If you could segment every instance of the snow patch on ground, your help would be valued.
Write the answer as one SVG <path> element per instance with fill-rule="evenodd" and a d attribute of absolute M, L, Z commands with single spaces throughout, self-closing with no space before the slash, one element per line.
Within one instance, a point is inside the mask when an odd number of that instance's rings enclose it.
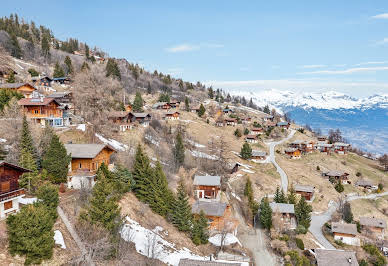
<path fill-rule="evenodd" d="M 199 148 L 205 148 L 206 146 L 201 144 L 188 139 L 187 142 L 194 146 L 194 147 Z"/>
<path fill-rule="evenodd" d="M 94 135 L 100 139 L 100 141 L 101 141 L 106 144 L 111 146 L 115 149 L 119 151 L 124 151 L 128 149 L 129 148 L 128 146 L 117 141 L 113 139 L 107 139 L 105 138 L 101 135 L 97 133 Z"/>
<path fill-rule="evenodd" d="M 246 169 L 242 169 L 240 170 L 247 173 L 251 173 L 252 174 L 256 172 Z"/>
<path fill-rule="evenodd" d="M 218 156 L 214 155 L 210 155 L 203 152 L 197 151 L 190 151 L 192 155 L 192 156 L 200 158 L 203 158 L 211 160 L 217 160 L 219 159 Z"/>
<path fill-rule="evenodd" d="M 84 131 L 85 133 L 86 129 L 86 124 L 80 124 L 75 128 L 78 130 Z"/>
<path fill-rule="evenodd" d="M 62 233 L 58 230 L 55 230 L 54 233 L 54 238 L 55 244 L 61 246 L 62 249 L 66 249 L 66 247 Z"/>
<path fill-rule="evenodd" d="M 32 204 L 37 201 L 37 198 L 23 198 L 25 197 L 19 199 L 19 201 L 20 204 L 29 205 L 27 204 Z"/>
<path fill-rule="evenodd" d="M 241 246 L 242 246 L 240 242 L 237 237 L 230 233 L 227 233 L 224 240 L 224 245 L 230 245 L 236 243 L 237 243 Z M 222 236 L 222 234 L 217 234 L 209 238 L 209 242 L 216 246 L 221 246 Z"/>
<path fill-rule="evenodd" d="M 8 140 L 5 139 L 0 138 L 0 143 L 4 143 Z"/>
<path fill-rule="evenodd" d="M 159 141 L 154 139 L 151 135 L 145 135 L 144 138 L 149 141 L 153 144 L 155 145 L 159 145 Z"/>
<path fill-rule="evenodd" d="M 242 201 L 240 197 L 236 194 L 233 192 L 231 192 L 232 196 L 237 199 L 237 200 Z"/>
<path fill-rule="evenodd" d="M 266 159 L 262 160 L 258 160 L 252 159 L 251 161 L 255 163 L 263 163 L 261 164 L 266 163 L 270 163 L 270 158 L 268 157 L 270 156 L 266 157 Z"/>

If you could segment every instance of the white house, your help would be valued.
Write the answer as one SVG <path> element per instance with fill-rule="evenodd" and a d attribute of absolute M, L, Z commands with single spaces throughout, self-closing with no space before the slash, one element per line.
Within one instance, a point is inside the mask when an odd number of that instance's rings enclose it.
<path fill-rule="evenodd" d="M 343 223 L 333 222 L 331 226 L 332 232 L 334 236 L 334 240 L 337 240 L 342 242 L 348 245 L 359 246 L 360 246 L 360 239 L 356 236 L 358 235 L 357 228 L 356 224 L 351 224 Z"/>

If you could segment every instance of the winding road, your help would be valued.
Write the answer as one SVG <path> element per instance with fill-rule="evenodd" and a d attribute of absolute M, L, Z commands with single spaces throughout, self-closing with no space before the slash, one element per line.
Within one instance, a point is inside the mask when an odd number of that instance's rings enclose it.
<path fill-rule="evenodd" d="M 272 164 L 276 167 L 277 171 L 280 175 L 282 188 L 285 193 L 287 193 L 288 189 L 288 178 L 284 170 L 277 164 L 275 156 L 275 147 L 280 144 L 281 144 L 286 141 L 287 141 L 293 137 L 296 131 L 297 130 L 291 130 L 290 134 L 285 138 L 279 141 L 275 142 L 269 142 L 265 144 L 269 146 L 270 152 L 269 159 Z"/>

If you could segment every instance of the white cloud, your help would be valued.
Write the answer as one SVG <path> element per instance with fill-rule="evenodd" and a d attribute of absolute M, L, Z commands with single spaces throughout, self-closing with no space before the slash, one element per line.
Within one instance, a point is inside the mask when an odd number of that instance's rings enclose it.
<path fill-rule="evenodd" d="M 363 62 L 358 64 L 355 64 L 355 66 L 370 65 L 375 65 L 384 64 L 388 63 L 388 61 L 371 61 L 367 62 Z"/>
<path fill-rule="evenodd" d="M 326 67 L 326 65 L 316 64 L 314 65 L 304 65 L 300 67 L 303 68 L 307 68 L 305 69 L 315 68 L 319 68 Z"/>
<path fill-rule="evenodd" d="M 171 53 L 186 52 L 190 51 L 199 50 L 201 46 L 189 44 L 181 44 L 179 45 L 174 46 L 167 48 L 166 47 L 166 51 L 170 52 Z"/>
<path fill-rule="evenodd" d="M 388 19 L 388 13 L 384 13 L 380 14 L 377 15 L 371 17 L 373 18 L 376 19 Z"/>
<path fill-rule="evenodd" d="M 211 48 L 215 49 L 222 48 L 225 46 L 223 44 L 213 43 L 202 43 L 198 44 L 181 44 L 164 49 L 166 50 L 166 51 L 171 53 L 186 52 L 192 51 L 199 50 L 202 48 Z"/>
<path fill-rule="evenodd" d="M 388 38 L 384 38 L 383 40 L 379 41 L 376 42 L 377 45 L 383 45 L 388 43 Z"/>
<path fill-rule="evenodd" d="M 340 74 L 349 74 L 363 72 L 381 71 L 385 71 L 388 70 L 388 66 L 382 66 L 380 67 L 363 67 L 351 68 L 343 70 L 322 70 L 306 72 L 296 73 L 299 74 L 303 75 L 308 74 L 306 75 L 315 74 L 329 74 L 327 75 L 335 74 L 333 75 Z"/>

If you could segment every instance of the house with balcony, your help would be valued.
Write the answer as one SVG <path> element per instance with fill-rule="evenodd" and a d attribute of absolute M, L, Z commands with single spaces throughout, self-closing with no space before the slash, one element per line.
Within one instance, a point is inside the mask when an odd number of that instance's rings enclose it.
<path fill-rule="evenodd" d="M 68 175 L 67 184 L 69 188 L 80 189 L 84 187 L 90 188 L 93 187 L 96 181 L 96 172 L 103 162 L 109 168 L 113 168 L 113 164 L 111 164 L 110 158 L 112 154 L 116 152 L 115 149 L 108 145 L 102 144 L 65 144 L 66 151 L 71 157 L 71 161 L 69 165 L 69 170 Z"/>
<path fill-rule="evenodd" d="M 170 111 L 166 113 L 164 117 L 165 117 L 165 120 L 179 120 L 180 118 L 180 113 L 177 111 Z"/>
<path fill-rule="evenodd" d="M 4 84 L 0 84 L 0 89 L 10 90 L 15 91 L 21 94 L 26 98 L 31 98 L 34 91 L 36 91 L 36 88 L 30 84 L 28 83 L 2 83 Z"/>
<path fill-rule="evenodd" d="M 295 193 L 299 194 L 300 195 L 306 199 L 306 201 L 311 201 L 313 199 L 314 193 L 314 188 L 313 186 L 305 185 L 296 184 L 294 187 Z"/>
<path fill-rule="evenodd" d="M 148 113 L 139 113 L 131 112 L 129 115 L 132 123 L 137 123 L 142 126 L 145 127 L 149 126 L 150 120 L 151 122 L 151 115 Z"/>
<path fill-rule="evenodd" d="M 47 125 L 54 127 L 59 127 L 64 125 L 63 116 L 63 109 L 60 104 L 53 98 L 45 97 L 34 91 L 32 98 L 23 98 L 18 101 L 18 105 L 22 107 L 24 115 L 29 119 L 36 123 L 41 125 L 43 128 Z"/>
<path fill-rule="evenodd" d="M 231 207 L 230 205 L 224 202 L 211 202 L 201 201 L 197 200 L 192 206 L 192 212 L 195 217 L 199 216 L 201 211 L 203 211 L 205 215 L 208 220 L 209 228 L 210 230 L 219 231 L 225 230 L 235 232 L 238 225 L 238 221 L 233 217 Z"/>
<path fill-rule="evenodd" d="M 386 230 L 387 225 L 386 220 L 373 217 L 360 217 L 361 232 L 367 234 L 365 235 L 370 235 L 370 234 L 374 235 L 379 239 L 384 239 L 385 230 Z"/>
<path fill-rule="evenodd" d="M 133 125 L 131 122 L 130 116 L 130 112 L 122 111 L 113 111 L 109 113 L 108 118 L 117 128 L 120 132 L 124 132 L 128 130 L 132 129 Z"/>
<path fill-rule="evenodd" d="M 338 142 L 337 142 L 333 144 L 334 152 L 338 154 L 342 154 L 342 155 L 346 154 L 350 151 L 351 147 L 351 145 L 346 143 Z"/>
<path fill-rule="evenodd" d="M 348 173 L 334 170 L 329 170 L 331 171 L 323 172 L 322 175 L 323 177 L 329 179 L 329 181 L 334 182 L 340 181 L 344 184 L 347 184 L 348 182 L 348 178 L 349 174 Z"/>
<path fill-rule="evenodd" d="M 10 214 L 17 212 L 19 209 L 19 200 L 24 197 L 25 192 L 24 189 L 19 187 L 19 180 L 20 176 L 24 173 L 30 172 L 30 170 L 26 169 L 10 163 L 4 161 L 0 161 L 0 220 L 4 219 Z"/>
<path fill-rule="evenodd" d="M 301 151 L 297 148 L 286 148 L 284 151 L 284 153 L 292 159 L 300 159 L 301 157 Z"/>
<path fill-rule="evenodd" d="M 270 205 L 271 208 L 273 213 L 280 213 L 281 219 L 281 220 L 285 226 L 289 229 L 295 229 L 297 224 L 295 215 L 294 204 L 281 203 L 271 202 Z"/>
<path fill-rule="evenodd" d="M 221 188 L 221 177 L 219 176 L 195 176 L 193 182 L 194 194 L 196 198 L 197 199 L 201 201 L 218 201 L 220 200 Z"/>

